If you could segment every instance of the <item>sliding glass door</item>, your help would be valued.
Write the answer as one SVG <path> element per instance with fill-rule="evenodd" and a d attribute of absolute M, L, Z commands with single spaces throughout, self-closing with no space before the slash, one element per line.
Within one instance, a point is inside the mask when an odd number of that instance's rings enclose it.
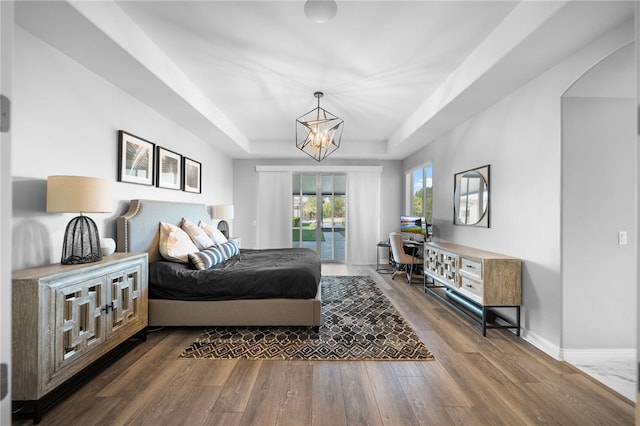
<path fill-rule="evenodd" d="M 322 262 L 345 262 L 346 192 L 346 175 L 326 174 L 293 174 L 293 206 L 292 247 L 305 247 L 313 249 L 320 253 Z"/>
<path fill-rule="evenodd" d="M 316 244 L 317 238 L 317 202 L 316 189 L 317 187 L 315 175 L 298 175 L 294 174 L 292 178 L 293 180 L 293 206 L 292 243 L 292 247 L 305 247 L 317 250 Z"/>

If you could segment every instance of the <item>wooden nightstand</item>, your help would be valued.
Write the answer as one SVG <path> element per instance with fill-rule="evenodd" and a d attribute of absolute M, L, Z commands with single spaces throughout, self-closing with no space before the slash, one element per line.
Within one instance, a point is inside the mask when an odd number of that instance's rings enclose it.
<path fill-rule="evenodd" d="M 115 348 L 145 329 L 148 323 L 148 265 L 147 254 L 116 253 L 98 262 L 80 265 L 67 265 L 55 264 L 13 272 L 12 289 L 13 308 L 12 319 L 13 332 L 12 373 L 12 395 L 14 410 L 33 417 L 35 424 L 41 419 L 42 413 L 72 388 L 83 382 L 81 378 L 87 371 L 87 366 L 94 372 L 97 361 L 104 361 Z"/>

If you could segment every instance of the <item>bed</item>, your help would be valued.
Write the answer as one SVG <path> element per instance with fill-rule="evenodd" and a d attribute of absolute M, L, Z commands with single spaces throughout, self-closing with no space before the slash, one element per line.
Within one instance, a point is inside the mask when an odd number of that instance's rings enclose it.
<path fill-rule="evenodd" d="M 216 296 L 218 300 L 202 300 L 200 295 L 195 296 L 170 294 L 155 287 L 153 280 L 157 269 L 173 268 L 163 260 L 159 250 L 159 223 L 163 222 L 179 225 L 184 217 L 195 223 L 203 222 L 210 223 L 211 218 L 204 204 L 149 200 L 132 200 L 127 212 L 116 219 L 118 251 L 131 252 L 147 252 L 150 264 L 149 299 L 149 326 L 308 326 L 319 327 L 321 323 L 321 290 L 319 281 L 320 261 L 317 254 L 308 266 L 311 274 L 317 277 L 315 295 L 311 294 L 303 298 L 289 297 L 273 297 L 266 293 L 262 293 L 257 297 L 243 295 L 235 297 L 228 295 Z M 260 284 L 260 277 L 264 275 L 283 282 L 293 279 L 285 273 L 286 268 L 280 263 L 276 267 L 264 269 L 260 271 L 253 270 L 246 280 Z M 267 253 L 270 250 L 249 250 L 241 249 L 239 257 L 254 255 L 275 255 L 275 262 L 281 262 L 282 252 Z M 193 273 L 197 276 L 189 279 L 199 280 L 198 273 L 207 271 L 183 272 L 188 275 Z M 293 254 L 297 249 L 289 249 Z"/>

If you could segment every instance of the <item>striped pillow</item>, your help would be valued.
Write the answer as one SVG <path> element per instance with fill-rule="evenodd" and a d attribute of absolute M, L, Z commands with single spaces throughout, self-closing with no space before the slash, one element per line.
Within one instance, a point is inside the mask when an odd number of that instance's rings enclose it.
<path fill-rule="evenodd" d="M 237 244 L 235 242 L 231 241 L 227 241 L 227 242 L 220 244 L 217 245 L 217 247 L 221 248 L 225 253 L 227 255 L 227 259 L 239 253 L 239 248 Z"/>
<path fill-rule="evenodd" d="M 198 270 L 205 270 L 222 263 L 227 259 L 224 252 L 217 246 L 212 246 L 212 247 L 193 253 L 188 254 L 189 259 Z"/>
<path fill-rule="evenodd" d="M 226 260 L 239 253 L 239 247 L 232 241 L 222 244 L 210 247 L 201 251 L 189 254 L 189 259 L 198 270 L 204 270 L 225 262 Z"/>

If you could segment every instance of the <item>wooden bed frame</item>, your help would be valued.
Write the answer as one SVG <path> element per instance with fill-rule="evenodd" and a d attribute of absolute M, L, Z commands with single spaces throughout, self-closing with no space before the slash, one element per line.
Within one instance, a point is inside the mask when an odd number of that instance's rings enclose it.
<path fill-rule="evenodd" d="M 190 301 L 149 299 L 149 326 L 312 326 L 317 327 L 321 325 L 321 289 L 319 284 L 316 297 L 312 299 L 254 299 L 219 301 Z M 117 250 L 123 252 L 148 252 L 149 263 L 163 259 L 158 251 L 159 232 L 159 222 L 161 221 L 179 226 L 184 217 L 195 223 L 203 222 L 211 223 L 211 218 L 204 204 L 149 200 L 132 200 L 128 211 L 116 219 L 117 233 Z"/>

